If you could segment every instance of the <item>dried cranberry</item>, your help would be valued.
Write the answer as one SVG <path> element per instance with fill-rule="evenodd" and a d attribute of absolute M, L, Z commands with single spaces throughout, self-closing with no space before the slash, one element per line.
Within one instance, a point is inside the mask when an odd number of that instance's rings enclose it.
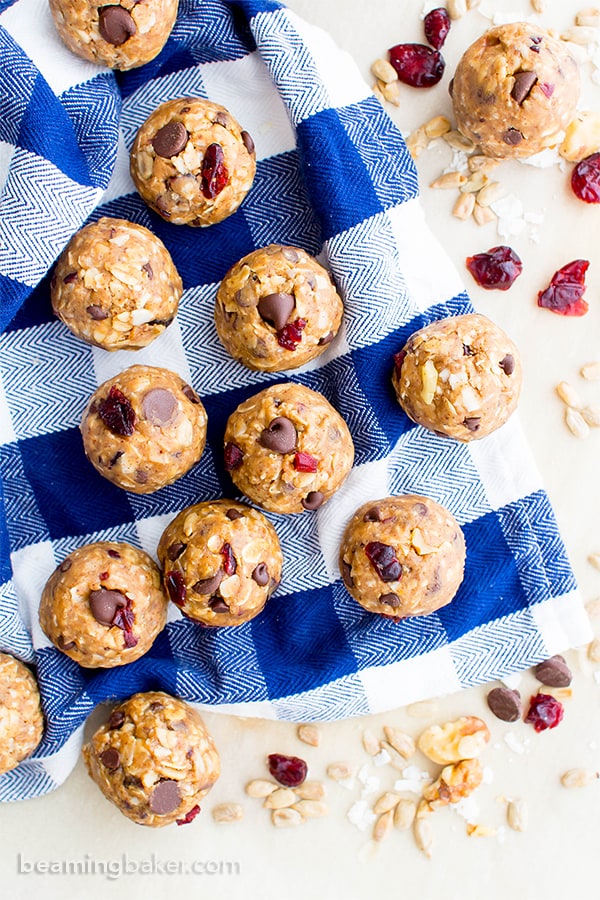
<path fill-rule="evenodd" d="M 297 452 L 294 456 L 293 466 L 296 471 L 305 472 L 316 472 L 318 467 L 318 460 L 309 454 L 304 452 Z"/>
<path fill-rule="evenodd" d="M 589 266 L 589 261 L 578 259 L 567 264 L 555 272 L 548 287 L 543 292 L 539 292 L 537 302 L 538 306 L 548 309 L 556 314 L 568 316 L 581 316 L 587 313 L 589 307 L 583 296 L 585 289 L 585 274 Z"/>
<path fill-rule="evenodd" d="M 394 365 L 396 376 L 400 379 L 402 366 L 407 354 L 405 350 L 402 350 L 395 354 L 394 355 Z"/>
<path fill-rule="evenodd" d="M 171 600 L 178 606 L 183 606 L 186 599 L 186 588 L 183 576 L 180 572 L 173 570 L 165 573 L 165 582 Z"/>
<path fill-rule="evenodd" d="M 533 725 L 537 733 L 555 727 L 562 721 L 564 713 L 564 709 L 561 703 L 551 695 L 540 693 L 531 697 L 530 706 L 529 710 L 524 720 Z"/>
<path fill-rule="evenodd" d="M 285 787 L 296 787 L 302 784 L 305 780 L 307 775 L 308 769 L 306 762 L 298 757 L 288 756 L 281 754 L 270 754 L 268 757 L 268 765 L 269 771 L 273 778 Z"/>
<path fill-rule="evenodd" d="M 490 249 L 485 253 L 480 253 L 466 259 L 466 266 L 477 283 L 485 289 L 508 290 L 522 271 L 522 263 L 519 257 L 510 247 L 501 245 Z"/>
<path fill-rule="evenodd" d="M 427 41 L 437 50 L 441 49 L 447 37 L 451 26 L 451 21 L 448 13 L 445 8 L 437 8 L 430 11 L 424 18 L 424 31 Z"/>
<path fill-rule="evenodd" d="M 551 83 L 539 83 L 539 87 L 543 94 L 549 99 L 553 95 L 555 88 L 555 84 Z"/>
<path fill-rule="evenodd" d="M 179 819 L 176 819 L 176 824 L 179 826 L 188 824 L 192 822 L 197 816 L 201 811 L 201 807 L 198 805 L 196 805 L 186 813 L 185 816 Z"/>
<path fill-rule="evenodd" d="M 207 199 L 211 199 L 218 195 L 224 188 L 227 184 L 229 179 L 229 174 L 224 161 L 224 153 L 220 144 L 216 143 L 212 143 L 207 148 L 205 152 L 201 167 L 201 189 L 202 193 Z"/>
<path fill-rule="evenodd" d="M 225 444 L 224 455 L 224 464 L 227 471 L 233 470 L 239 467 L 242 463 L 244 454 L 240 448 L 233 443 L 229 442 Z"/>
<path fill-rule="evenodd" d="M 132 606 L 132 601 L 128 597 L 126 606 L 117 609 L 111 624 L 122 629 L 124 633 L 124 644 L 126 648 L 135 647 L 138 642 L 138 637 L 133 634 L 132 627 L 135 621 L 135 615 Z"/>
<path fill-rule="evenodd" d="M 99 402 L 97 408 L 97 412 L 105 426 L 113 433 L 120 436 L 129 436 L 133 434 L 136 421 L 135 413 L 130 402 L 125 396 L 114 384 L 110 389 L 107 397 Z"/>
<path fill-rule="evenodd" d="M 400 579 L 402 571 L 402 567 L 397 558 L 394 548 L 381 542 L 369 542 L 365 547 L 365 552 L 369 560 L 377 572 L 381 580 L 385 582 L 392 582 Z"/>
<path fill-rule="evenodd" d="M 389 50 L 390 61 L 397 73 L 400 81 L 414 87 L 429 87 L 438 83 L 444 74 L 445 62 L 438 50 L 433 50 L 422 44 L 397 44 Z"/>
<path fill-rule="evenodd" d="M 600 152 L 596 152 L 580 161 L 575 167 L 572 173 L 571 180 L 571 187 L 576 196 L 581 200 L 587 203 L 600 203 Z"/>
<path fill-rule="evenodd" d="M 229 576 L 235 574 L 237 567 L 237 563 L 230 544 L 224 542 L 221 552 L 223 559 L 223 567 L 225 574 Z"/>
<path fill-rule="evenodd" d="M 277 340 L 279 345 L 285 349 L 292 351 L 296 350 L 296 346 L 302 339 L 302 332 L 306 325 L 306 321 L 298 317 L 296 320 L 283 326 L 277 333 Z"/>

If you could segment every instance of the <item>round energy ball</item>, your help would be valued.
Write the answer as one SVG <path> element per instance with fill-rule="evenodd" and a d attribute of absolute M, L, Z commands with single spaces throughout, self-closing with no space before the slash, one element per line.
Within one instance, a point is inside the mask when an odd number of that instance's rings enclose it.
<path fill-rule="evenodd" d="M 251 187 L 256 169 L 254 142 L 251 137 L 225 108 L 208 100 L 191 97 L 184 97 L 163 103 L 150 115 L 138 131 L 131 153 L 130 162 L 131 176 L 143 200 L 162 217 L 173 224 L 186 224 L 194 226 L 207 226 L 223 220 L 237 210 Z"/>
<path fill-rule="evenodd" d="M 329 274 L 316 260 L 300 248 L 271 245 L 248 255 L 235 264 L 223 278 L 216 297 L 215 321 L 218 334 L 227 351 L 247 367 L 262 371 L 280 371 L 299 367 L 323 353 L 336 335 L 341 322 L 343 305 Z"/>
<path fill-rule="evenodd" d="M 58 260 L 51 284 L 51 298 L 54 312 L 75 335 L 93 345 L 109 350 L 137 350 L 149 344 L 165 330 L 174 318 L 182 292 L 182 281 L 167 250 L 161 241 L 146 228 L 123 220 L 105 217 L 84 227 L 74 235 Z"/>
<path fill-rule="evenodd" d="M 157 636 L 166 624 L 168 601 L 162 589 L 160 570 L 148 554 L 126 543 L 98 542 L 77 549 L 64 559 L 49 578 L 43 590 L 39 612 L 40 623 L 44 632 L 56 647 L 83 667 L 109 668 L 126 664 L 137 659 L 149 650 Z"/>
<path fill-rule="evenodd" d="M 71 51 L 84 59 L 120 70 L 126 70 L 140 66 L 155 58 L 166 43 L 175 22 L 179 0 L 144 0 L 143 4 L 135 0 L 121 0 L 120 4 L 107 5 L 103 0 L 50 0 L 50 10 L 60 37 Z"/>
<path fill-rule="evenodd" d="M 282 556 L 279 541 L 274 528 L 260 512 L 245 505 L 227 500 L 217 500 L 197 504 L 182 510 L 163 532 L 158 548 L 158 555 L 164 574 L 165 587 L 174 603 L 190 618 L 210 626 L 234 626 L 250 620 L 258 614 L 281 580 Z"/>
<path fill-rule="evenodd" d="M 44 725 L 39 692 L 35 678 L 27 667 L 17 659 L 5 653 L 0 653 L 0 775 L 13 769 L 22 761 L 32 754 L 42 739 Z"/>
<path fill-rule="evenodd" d="M 114 708 L 105 724 L 98 729 L 83 749 L 83 756 L 90 775 L 105 796 L 126 816 L 137 824 L 153 827 L 161 827 L 173 823 L 186 824 L 192 821 L 200 811 L 199 804 L 217 780 L 220 773 L 220 760 L 215 745 L 200 716 L 192 706 L 163 692 L 137 693 Z"/>
<path fill-rule="evenodd" d="M 451 513 L 429 498 L 416 495 L 402 495 L 364 504 L 356 512 L 348 524 L 341 543 L 339 563 L 344 584 L 352 597 L 368 611 L 396 619 L 428 614 L 448 604 L 454 597 L 463 579 L 466 550 L 462 531 Z"/>
<path fill-rule="evenodd" d="M 553 37 L 544 29 L 533 23 L 513 23 L 492 28 L 468 48 L 459 62 L 451 86 L 452 102 L 458 129 L 482 149 L 483 154 L 493 157 L 526 157 L 558 144 L 575 113 L 580 91 L 580 76 L 578 66 L 566 43 Z"/>
<path fill-rule="evenodd" d="M 269 387 L 240 404 L 229 418 L 225 433 L 225 466 L 237 487 L 256 504 L 272 512 L 293 513 L 317 509 L 339 489 L 351 469 L 354 456 L 354 447 L 348 427 L 340 415 L 321 394 L 295 383 L 285 383 Z"/>
<path fill-rule="evenodd" d="M 200 458 L 205 447 L 207 415 L 197 393 L 178 375 L 163 368 L 144 366 L 131 366 L 118 375 L 106 381 L 94 392 L 84 411 L 81 428 L 85 452 L 89 460 L 101 475 L 125 490 L 140 494 L 153 492 L 175 481 L 187 472 Z"/>
<path fill-rule="evenodd" d="M 508 336 L 490 320 L 480 314 L 467 314 L 437 321 L 414 333 L 396 356 L 392 380 L 399 404 L 412 420 L 430 430 L 465 442 L 485 437 L 503 425 L 516 408 L 522 384 L 522 370 L 518 350 Z"/>

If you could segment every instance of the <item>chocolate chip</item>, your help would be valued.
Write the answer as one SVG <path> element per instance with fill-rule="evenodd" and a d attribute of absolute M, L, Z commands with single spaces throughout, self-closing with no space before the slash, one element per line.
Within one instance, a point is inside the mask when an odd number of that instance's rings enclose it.
<path fill-rule="evenodd" d="M 214 123 L 226 128 L 229 123 L 229 116 L 224 111 L 218 111 L 214 119 Z"/>
<path fill-rule="evenodd" d="M 188 400 L 194 404 L 200 404 L 200 399 L 198 395 L 191 386 L 186 384 L 182 389 L 183 394 L 185 395 Z"/>
<path fill-rule="evenodd" d="M 121 728 L 125 721 L 125 716 L 122 711 L 117 709 L 112 712 L 110 716 L 108 721 L 108 725 L 109 729 L 114 730 Z"/>
<path fill-rule="evenodd" d="M 258 440 L 259 444 L 263 447 L 274 452 L 281 454 L 285 454 L 291 452 L 296 449 L 297 436 L 297 432 L 293 423 L 288 419 L 284 417 L 277 417 L 271 421 L 267 428 L 262 431 Z"/>
<path fill-rule="evenodd" d="M 86 311 L 92 319 L 97 321 L 104 320 L 109 316 L 108 312 L 103 309 L 98 305 L 93 304 L 86 307 Z"/>
<path fill-rule="evenodd" d="M 169 546 L 167 550 L 167 556 L 169 560 L 174 561 L 179 558 L 186 548 L 188 546 L 182 542 L 175 542 Z"/>
<path fill-rule="evenodd" d="M 119 591 L 101 587 L 100 589 L 90 592 L 89 599 L 89 604 L 91 612 L 96 621 L 101 624 L 107 626 L 112 625 L 113 620 L 118 609 L 123 608 L 127 606 L 127 598 Z"/>
<path fill-rule="evenodd" d="M 554 687 L 567 687 L 572 682 L 572 674 L 570 669 L 563 657 L 559 655 L 555 655 L 547 660 L 542 662 L 535 667 L 534 673 L 536 678 L 544 685 Z"/>
<path fill-rule="evenodd" d="M 400 601 L 396 594 L 392 593 L 387 593 L 379 596 L 379 602 L 385 605 L 388 605 L 393 608 L 396 608 L 400 606 Z"/>
<path fill-rule="evenodd" d="M 162 780 L 154 788 L 150 796 L 149 803 L 151 810 L 158 815 L 166 815 L 174 811 L 179 805 L 181 801 L 181 797 L 179 787 L 176 781 L 172 780 Z"/>
<path fill-rule="evenodd" d="M 342 560 L 340 566 L 341 574 L 345 585 L 349 588 L 354 587 L 354 581 L 353 581 L 351 565 L 344 560 Z"/>
<path fill-rule="evenodd" d="M 512 375 L 515 367 L 515 362 L 514 358 L 511 354 L 507 354 L 499 363 L 500 367 L 504 370 L 505 374 L 508 376 Z"/>
<path fill-rule="evenodd" d="M 309 511 L 313 511 L 319 508 L 324 503 L 324 496 L 322 492 L 318 491 L 311 491 L 301 502 L 302 506 Z"/>
<path fill-rule="evenodd" d="M 254 569 L 251 576 L 257 585 L 261 586 L 265 586 L 268 584 L 270 576 L 266 565 L 264 562 L 260 562 Z"/>
<path fill-rule="evenodd" d="M 220 597 L 215 597 L 210 600 L 208 605 L 211 610 L 218 613 L 229 613 L 230 611 L 228 606 L 226 602 Z"/>
<path fill-rule="evenodd" d="M 230 521 L 234 521 L 244 517 L 244 514 L 240 511 L 234 508 L 231 508 L 226 511 L 226 516 Z"/>
<path fill-rule="evenodd" d="M 448 92 L 450 96 L 451 97 L 452 97 L 454 85 L 454 78 L 452 78 L 449 83 L 448 86 Z"/>
<path fill-rule="evenodd" d="M 517 690 L 513 690 L 506 687 L 499 687 L 491 690 L 487 696 L 487 704 L 493 714 L 502 721 L 513 722 L 519 719 L 522 713 L 522 706 L 520 694 Z"/>
<path fill-rule="evenodd" d="M 333 332 L 329 332 L 318 340 L 318 345 L 321 346 L 327 345 L 333 341 L 334 337 Z"/>
<path fill-rule="evenodd" d="M 470 431 L 474 432 L 478 430 L 480 426 L 481 422 L 481 417 L 466 417 L 463 421 L 463 425 Z"/>
<path fill-rule="evenodd" d="M 70 558 L 66 558 L 66 559 L 62 561 L 60 565 L 58 566 L 58 570 L 61 572 L 65 572 L 69 570 L 72 566 L 72 562 Z"/>
<path fill-rule="evenodd" d="M 129 12 L 119 5 L 110 5 L 99 8 L 99 30 L 103 39 L 114 46 L 120 46 L 137 33 L 136 24 Z"/>
<path fill-rule="evenodd" d="M 471 356 L 475 355 L 473 350 L 469 345 L 463 344 L 463 355 L 466 356 Z"/>
<path fill-rule="evenodd" d="M 255 145 L 253 140 L 250 134 L 246 131 L 241 131 L 241 137 L 242 141 L 247 151 L 250 155 L 254 154 L 255 150 Z"/>
<path fill-rule="evenodd" d="M 264 320 L 272 324 L 276 331 L 281 330 L 287 322 L 295 306 L 295 299 L 294 295 L 287 293 L 272 293 L 261 298 L 258 303 L 257 307 L 260 317 Z"/>
<path fill-rule="evenodd" d="M 153 280 L 153 270 L 151 264 L 148 262 L 142 266 L 142 270 L 146 272 L 149 280 Z"/>
<path fill-rule="evenodd" d="M 140 484 L 146 484 L 148 481 L 148 474 L 144 470 L 137 468 L 134 474 L 135 481 Z"/>
<path fill-rule="evenodd" d="M 224 572 L 220 568 L 214 575 L 198 581 L 192 586 L 192 590 L 196 593 L 202 595 L 211 595 L 216 591 L 224 578 Z"/>
<path fill-rule="evenodd" d="M 107 769 L 115 771 L 114 770 L 118 769 L 120 762 L 120 753 L 114 748 L 109 748 L 100 753 L 100 760 Z"/>
<path fill-rule="evenodd" d="M 61 633 L 58 637 L 57 641 L 59 648 L 63 650 L 63 651 L 67 651 L 73 649 L 76 645 L 75 641 L 71 640 L 66 642 L 64 637 Z"/>
<path fill-rule="evenodd" d="M 382 513 L 380 507 L 376 506 L 372 506 L 363 516 L 363 521 L 368 522 L 382 522 Z"/>
<path fill-rule="evenodd" d="M 178 155 L 186 146 L 189 138 L 188 132 L 183 124 L 178 121 L 170 121 L 160 129 L 153 137 L 151 142 L 156 154 L 164 158 L 171 158 Z"/>
<path fill-rule="evenodd" d="M 152 712 L 156 712 L 161 710 L 164 709 L 164 705 L 162 702 L 158 701 L 152 701 L 149 705 L 148 709 Z"/>
<path fill-rule="evenodd" d="M 123 785 L 125 788 L 129 788 L 133 787 L 138 788 L 142 788 L 143 786 L 141 779 L 139 777 L 131 775 L 126 775 L 123 779 Z"/>
<path fill-rule="evenodd" d="M 117 551 L 111 548 L 107 550 L 108 557 L 120 559 L 121 558 L 121 554 Z"/>
<path fill-rule="evenodd" d="M 67 275 L 63 277 L 63 283 L 65 284 L 69 284 L 74 282 L 77 280 L 78 276 L 77 272 L 72 272 L 67 274 Z"/>
<path fill-rule="evenodd" d="M 509 127 L 504 133 L 502 137 L 503 141 L 507 144 L 512 146 L 517 145 L 523 140 L 523 134 L 517 129 L 513 127 Z"/>
<path fill-rule="evenodd" d="M 162 426 L 168 424 L 172 419 L 177 408 L 177 401 L 173 394 L 168 390 L 161 388 L 155 388 L 147 392 L 144 396 L 142 402 L 142 409 L 145 417 L 152 425 Z"/>
<path fill-rule="evenodd" d="M 124 451 L 121 450 L 116 452 L 108 464 L 108 468 L 111 469 L 116 463 L 124 454 Z"/>
<path fill-rule="evenodd" d="M 514 73 L 514 84 L 511 92 L 511 96 L 520 106 L 529 95 L 533 87 L 537 81 L 537 76 L 534 72 L 528 71 L 523 71 Z"/>

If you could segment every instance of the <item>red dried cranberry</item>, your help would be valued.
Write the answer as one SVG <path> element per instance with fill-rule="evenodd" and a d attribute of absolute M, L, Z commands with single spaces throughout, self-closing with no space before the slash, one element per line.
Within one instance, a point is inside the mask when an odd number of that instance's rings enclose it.
<path fill-rule="evenodd" d="M 224 188 L 227 184 L 229 179 L 229 174 L 224 161 L 224 153 L 220 144 L 216 143 L 212 143 L 207 148 L 205 152 L 201 167 L 201 189 L 202 193 L 207 199 L 211 199 L 218 195 Z"/>
<path fill-rule="evenodd" d="M 304 452 L 297 452 L 294 456 L 293 466 L 296 471 L 305 472 L 316 472 L 318 467 L 318 460 L 309 454 Z"/>
<path fill-rule="evenodd" d="M 229 442 L 225 444 L 224 455 L 224 464 L 227 471 L 233 470 L 239 467 L 242 464 L 244 453 L 236 444 Z"/>
<path fill-rule="evenodd" d="M 186 588 L 183 576 L 180 572 L 173 570 L 165 573 L 165 583 L 171 600 L 178 606 L 183 606 L 186 599 Z"/>
<path fill-rule="evenodd" d="M 539 83 L 539 87 L 543 94 L 549 99 L 553 94 L 555 89 L 555 84 L 551 83 Z"/>
<path fill-rule="evenodd" d="M 292 322 L 285 325 L 276 333 L 278 344 L 285 349 L 292 351 L 296 350 L 296 346 L 302 339 L 302 332 L 306 325 L 306 320 L 298 318 Z"/>
<path fill-rule="evenodd" d="M 522 271 L 522 263 L 519 257 L 510 247 L 501 245 L 490 249 L 485 253 L 480 253 L 466 259 L 466 266 L 477 283 L 485 289 L 508 290 Z"/>
<path fill-rule="evenodd" d="M 365 547 L 365 552 L 369 560 L 377 572 L 381 580 L 385 582 L 392 582 L 400 579 L 402 571 L 402 567 L 397 558 L 394 548 L 381 542 L 369 542 Z"/>
<path fill-rule="evenodd" d="M 112 621 L 112 625 L 121 628 L 124 633 L 124 644 L 126 648 L 135 647 L 138 642 L 138 637 L 133 634 L 132 627 L 135 621 L 135 615 L 132 606 L 132 601 L 128 597 L 126 606 L 118 608 Z"/>
<path fill-rule="evenodd" d="M 395 354 L 394 355 L 394 366 L 396 375 L 399 379 L 401 374 L 402 365 L 407 354 L 405 350 L 402 350 Z"/>
<path fill-rule="evenodd" d="M 533 725 L 536 731 L 539 732 L 556 727 L 562 721 L 564 713 L 564 709 L 561 703 L 551 695 L 540 693 L 531 697 L 529 710 L 524 720 Z"/>
<path fill-rule="evenodd" d="M 429 87 L 438 83 L 444 74 L 445 62 L 438 50 L 433 50 L 422 44 L 398 44 L 389 50 L 390 61 L 397 73 L 400 81 L 414 87 Z"/>
<path fill-rule="evenodd" d="M 437 8 L 430 11 L 424 18 L 424 31 L 427 41 L 437 50 L 441 49 L 447 37 L 451 26 L 451 21 L 448 13 L 445 8 Z"/>
<path fill-rule="evenodd" d="M 125 396 L 114 384 L 110 389 L 107 397 L 99 402 L 97 408 L 97 412 L 105 426 L 113 433 L 120 436 L 129 436 L 133 434 L 136 421 L 135 413 L 130 402 Z"/>
<path fill-rule="evenodd" d="M 298 757 L 288 756 L 281 754 L 270 754 L 268 757 L 268 765 L 269 771 L 273 778 L 285 787 L 296 787 L 302 784 L 305 780 L 307 775 L 308 769 L 306 762 Z"/>
<path fill-rule="evenodd" d="M 186 816 L 176 820 L 176 824 L 179 826 L 188 824 L 192 822 L 197 816 L 201 811 L 200 805 L 196 805 L 184 815 Z"/>
<path fill-rule="evenodd" d="M 223 559 L 223 567 L 225 574 L 229 576 L 235 574 L 237 567 L 237 563 L 230 544 L 224 542 L 221 552 Z"/>
<path fill-rule="evenodd" d="M 538 292 L 537 305 L 557 314 L 567 316 L 581 316 L 587 313 L 589 307 L 583 296 L 586 287 L 585 282 L 585 274 L 589 266 L 589 261 L 579 259 L 571 262 L 562 267 L 554 274 L 548 287 L 542 292 Z"/>
<path fill-rule="evenodd" d="M 600 203 L 600 152 L 596 152 L 580 161 L 575 167 L 572 173 L 571 180 L 571 187 L 576 196 L 581 200 L 587 203 Z"/>

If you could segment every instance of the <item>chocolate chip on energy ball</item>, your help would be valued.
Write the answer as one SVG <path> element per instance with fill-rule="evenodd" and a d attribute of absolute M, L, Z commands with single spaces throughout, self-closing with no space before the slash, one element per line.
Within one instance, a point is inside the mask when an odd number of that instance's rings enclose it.
<path fill-rule="evenodd" d="M 90 609 L 96 621 L 103 625 L 111 626 L 117 610 L 127 606 L 127 598 L 119 591 L 102 588 L 92 591 L 89 596 L 89 601 Z"/>
<path fill-rule="evenodd" d="M 512 722 L 516 721 L 521 717 L 522 711 L 522 704 L 520 695 L 518 691 L 502 686 L 491 690 L 487 696 L 487 704 L 493 714 L 502 721 Z"/>
<path fill-rule="evenodd" d="M 324 494 L 320 491 L 311 491 L 301 502 L 305 510 L 312 511 L 317 509 L 324 503 Z"/>
<path fill-rule="evenodd" d="M 171 392 L 163 388 L 153 388 L 144 395 L 142 402 L 142 407 L 145 418 L 152 424 L 159 426 L 165 425 L 171 421 L 177 408 L 177 400 Z"/>
<path fill-rule="evenodd" d="M 171 158 L 178 155 L 186 146 L 188 141 L 189 135 L 184 125 L 178 121 L 170 121 L 160 129 L 153 137 L 151 142 L 156 154 L 164 158 Z"/>
<path fill-rule="evenodd" d="M 481 422 L 481 417 L 466 417 L 462 422 L 469 431 L 476 431 L 479 429 Z"/>
<path fill-rule="evenodd" d="M 198 395 L 191 386 L 186 384 L 182 389 L 183 394 L 187 397 L 188 400 L 194 404 L 200 404 L 200 399 Z"/>
<path fill-rule="evenodd" d="M 86 311 L 94 321 L 99 321 L 105 320 L 109 316 L 108 312 L 103 309 L 99 305 L 91 304 L 86 307 Z"/>
<path fill-rule="evenodd" d="M 269 581 L 269 573 L 266 565 L 264 562 L 260 562 L 254 569 L 251 576 L 257 585 L 262 586 L 266 586 Z"/>
<path fill-rule="evenodd" d="M 100 753 L 100 760 L 107 769 L 112 770 L 116 770 L 120 764 L 120 754 L 115 748 L 109 748 Z"/>
<path fill-rule="evenodd" d="M 99 9 L 99 30 L 103 39 L 114 46 L 120 46 L 137 33 L 137 28 L 135 22 L 130 14 L 126 9 L 119 5 L 107 5 Z"/>
<path fill-rule="evenodd" d="M 265 448 L 280 454 L 285 454 L 291 452 L 296 449 L 297 436 L 297 432 L 293 423 L 288 419 L 284 417 L 277 417 L 271 421 L 267 428 L 262 431 L 258 441 Z"/>
<path fill-rule="evenodd" d="M 181 541 L 177 541 L 169 546 L 167 552 L 167 556 L 169 560 L 174 561 L 180 557 L 185 550 L 187 545 Z"/>
<path fill-rule="evenodd" d="M 502 139 L 506 144 L 514 146 L 520 143 L 523 139 L 523 134 L 517 129 L 513 127 L 509 127 L 503 134 Z"/>
<path fill-rule="evenodd" d="M 181 797 L 179 787 L 176 781 L 170 780 L 165 780 L 159 782 L 153 789 L 149 800 L 149 804 L 152 811 L 158 815 L 166 815 L 174 811 L 179 805 L 181 801 Z"/>
<path fill-rule="evenodd" d="M 352 570 L 351 565 L 344 560 L 342 560 L 340 566 L 341 573 L 343 581 L 347 587 L 353 587 L 354 583 L 352 575 Z"/>
<path fill-rule="evenodd" d="M 246 131 L 242 131 L 241 134 L 242 141 L 246 149 L 249 154 L 253 154 L 255 151 L 255 145 L 253 140 L 250 134 Z"/>
<path fill-rule="evenodd" d="M 224 577 L 224 572 L 220 569 L 212 576 L 198 581 L 193 585 L 192 590 L 196 593 L 202 595 L 209 595 L 214 593 L 221 583 Z"/>
<path fill-rule="evenodd" d="M 514 371 L 515 366 L 515 362 L 514 358 L 511 354 L 507 354 L 499 363 L 500 366 L 504 371 L 507 376 L 511 376 Z"/>
<path fill-rule="evenodd" d="M 565 687 L 569 686 L 572 680 L 572 673 L 564 658 L 560 655 L 556 655 L 536 665 L 534 672 L 535 676 L 543 685 L 554 687 Z"/>
<path fill-rule="evenodd" d="M 528 71 L 523 71 L 514 73 L 514 84 L 511 93 L 511 97 L 520 105 L 525 101 L 537 81 L 537 76 L 534 72 Z"/>
<path fill-rule="evenodd" d="M 272 293 L 261 298 L 257 306 L 258 312 L 262 319 L 271 323 L 277 332 L 282 330 L 289 318 L 295 306 L 295 299 L 294 295 L 287 293 Z"/>
<path fill-rule="evenodd" d="M 243 513 L 238 510 L 234 508 L 230 508 L 226 513 L 226 517 L 231 521 L 234 521 L 243 518 Z"/>
<path fill-rule="evenodd" d="M 379 599 L 380 603 L 387 605 L 393 608 L 397 608 L 400 604 L 400 600 L 396 594 L 390 592 L 385 594 L 381 595 Z"/>
<path fill-rule="evenodd" d="M 209 606 L 212 611 L 219 613 L 229 613 L 230 611 L 229 607 L 223 598 L 219 597 L 213 597 L 209 602 Z"/>
<path fill-rule="evenodd" d="M 108 721 L 108 725 L 109 729 L 114 730 L 121 728 L 125 721 L 125 716 L 122 711 L 117 709 L 112 712 L 110 716 Z"/>

